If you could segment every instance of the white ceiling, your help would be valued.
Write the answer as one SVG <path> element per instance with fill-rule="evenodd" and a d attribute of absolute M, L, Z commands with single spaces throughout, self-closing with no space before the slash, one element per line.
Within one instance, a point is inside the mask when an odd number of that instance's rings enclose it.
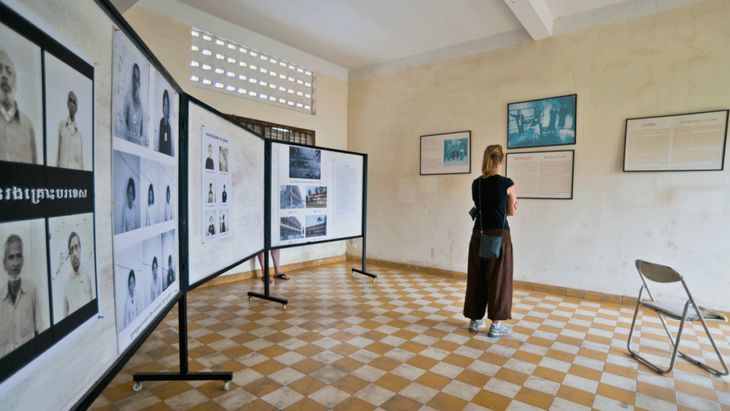
<path fill-rule="evenodd" d="M 534 40 L 620 21 L 692 3 L 700 0 L 144 0 L 139 3 L 175 18 L 176 9 L 188 6 L 247 30 L 256 33 L 350 71 L 350 79 L 396 70 L 406 66 L 417 65 Z M 112 0 L 122 12 L 139 0 Z M 230 38 L 245 44 L 247 39 Z M 214 27 L 202 27 L 218 34 Z"/>

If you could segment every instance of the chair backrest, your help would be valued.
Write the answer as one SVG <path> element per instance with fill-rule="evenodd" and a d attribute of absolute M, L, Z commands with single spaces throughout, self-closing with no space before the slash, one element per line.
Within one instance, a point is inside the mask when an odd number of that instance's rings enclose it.
<path fill-rule="evenodd" d="M 672 283 L 682 281 L 682 276 L 672 268 L 665 266 L 640 260 L 636 260 L 635 262 L 637 269 L 642 277 L 658 283 Z"/>

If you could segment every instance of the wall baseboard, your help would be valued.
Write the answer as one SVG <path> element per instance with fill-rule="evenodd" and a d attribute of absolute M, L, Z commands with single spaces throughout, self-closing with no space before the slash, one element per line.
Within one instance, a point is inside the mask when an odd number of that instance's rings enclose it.
<path fill-rule="evenodd" d="M 217 277 L 201 285 L 196 289 L 203 289 L 225 284 L 241 281 L 262 276 L 262 270 L 260 269 L 235 274 Z M 345 256 L 337 256 L 339 257 L 334 257 L 298 263 L 286 265 L 280 267 L 283 273 L 297 270 L 321 266 L 323 265 L 346 261 Z M 269 272 L 270 277 L 274 275 L 274 268 L 270 268 Z"/>

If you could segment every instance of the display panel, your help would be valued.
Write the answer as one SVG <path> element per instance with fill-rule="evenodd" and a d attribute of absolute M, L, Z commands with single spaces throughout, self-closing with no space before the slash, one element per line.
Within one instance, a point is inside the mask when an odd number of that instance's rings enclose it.
<path fill-rule="evenodd" d="M 0 238 L 3 248 L 3 268 L 0 272 L 0 392 L 6 392 L 20 381 L 24 372 L 37 366 L 52 354 L 42 355 L 70 334 L 95 321 L 98 310 L 95 210 L 94 124 L 95 108 L 95 71 L 91 58 L 71 51 L 76 46 L 64 37 L 44 31 L 0 4 L 0 160 Z"/>
<path fill-rule="evenodd" d="M 275 142 L 272 143 L 271 232 L 271 244 L 273 248 L 357 237 L 362 236 L 364 172 L 364 155 L 328 149 Z"/>
<path fill-rule="evenodd" d="M 196 286 L 227 267 L 262 251 L 264 247 L 264 139 L 199 102 L 191 99 L 188 105 L 188 144 L 189 150 L 188 187 L 189 249 L 189 286 Z"/>
<path fill-rule="evenodd" d="M 544 199 L 572 199 L 574 162 L 574 150 L 561 151 L 510 153 L 506 155 L 505 175 L 513 180 L 517 189 L 517 198 Z"/>
<path fill-rule="evenodd" d="M 471 131 L 459 132 L 421 136 L 420 145 L 420 175 L 426 175 L 449 174 L 467 174 L 471 172 Z"/>
<path fill-rule="evenodd" d="M 172 87 L 127 37 L 124 33 L 115 28 L 113 33 L 114 61 L 112 107 L 113 123 L 113 159 L 112 163 L 113 183 L 114 280 L 118 342 L 118 348 L 120 353 L 137 338 L 180 290 L 178 262 L 178 229 L 177 210 L 178 164 L 176 158 L 177 150 L 179 97 Z"/>
<path fill-rule="evenodd" d="M 631 119 L 626 120 L 624 163 L 624 171 L 698 171 L 723 170 L 725 149 L 727 136 L 728 110 L 710 112 Z"/>
<path fill-rule="evenodd" d="M 529 101 L 508 104 L 507 132 L 508 136 L 508 149 L 576 144 L 577 94 L 569 95 Z"/>

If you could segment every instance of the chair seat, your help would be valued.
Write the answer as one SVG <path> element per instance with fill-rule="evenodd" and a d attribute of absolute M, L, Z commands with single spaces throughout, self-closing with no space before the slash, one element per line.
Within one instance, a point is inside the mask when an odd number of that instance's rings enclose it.
<path fill-rule="evenodd" d="M 684 310 L 685 304 L 672 302 L 658 302 L 642 301 L 641 304 L 645 307 L 676 320 L 681 320 Z M 703 317 L 707 321 L 725 322 L 728 321 L 727 317 L 721 313 L 705 309 L 703 307 L 699 307 Z M 691 305 L 690 306 L 687 316 L 687 321 L 699 321 L 699 317 Z"/>

